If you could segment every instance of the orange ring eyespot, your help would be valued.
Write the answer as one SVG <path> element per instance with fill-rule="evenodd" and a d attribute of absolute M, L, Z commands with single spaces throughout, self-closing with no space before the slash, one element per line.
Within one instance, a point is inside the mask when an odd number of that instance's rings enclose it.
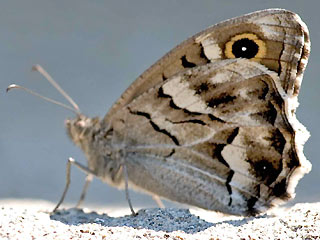
<path fill-rule="evenodd" d="M 230 41 L 226 43 L 225 48 L 225 56 L 228 58 L 245 58 L 250 59 L 254 61 L 261 61 L 261 59 L 265 56 L 267 51 L 265 42 L 262 40 L 258 38 L 258 36 L 252 33 L 243 33 L 232 37 Z"/>

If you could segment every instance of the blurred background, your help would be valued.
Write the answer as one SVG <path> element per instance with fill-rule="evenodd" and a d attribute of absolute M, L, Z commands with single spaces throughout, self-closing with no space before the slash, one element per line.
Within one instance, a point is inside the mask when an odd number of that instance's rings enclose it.
<path fill-rule="evenodd" d="M 320 5 L 318 0 L 272 0 L 268 1 L 256 0 L 231 0 L 227 1 L 209 0 L 194 1 L 190 0 L 116 0 L 112 1 L 88 0 L 12 0 L 0 2 L 0 195 L 0 199 L 11 198 L 27 198 L 42 199 L 57 202 L 61 195 L 65 184 L 65 170 L 67 158 L 71 156 L 85 164 L 86 160 L 83 154 L 67 137 L 64 127 L 64 120 L 75 115 L 71 112 L 20 91 L 15 91 L 5 94 L 6 87 L 12 83 L 17 83 L 57 100 L 65 101 L 56 90 L 37 73 L 31 71 L 32 65 L 40 63 L 79 105 L 83 113 L 89 116 L 104 116 L 112 104 L 120 95 L 140 74 L 172 48 L 188 37 L 220 21 L 254 11 L 269 8 L 285 8 L 299 14 L 309 27 L 312 45 L 311 57 L 305 74 L 299 99 L 300 105 L 297 112 L 298 118 L 311 132 L 311 137 L 305 146 L 305 155 L 313 164 L 313 170 L 301 180 L 296 190 L 297 196 L 293 202 L 311 202 L 320 200 L 319 181 L 319 151 L 320 135 L 319 120 L 320 84 L 319 80 L 320 58 Z M 89 189 L 85 203 L 110 206 L 127 206 L 124 192 L 108 186 L 95 179 Z M 70 188 L 66 199 L 67 203 L 76 203 L 82 190 L 85 175 L 73 167 Z M 130 192 L 134 207 L 151 207 L 156 205 L 148 195 Z"/>

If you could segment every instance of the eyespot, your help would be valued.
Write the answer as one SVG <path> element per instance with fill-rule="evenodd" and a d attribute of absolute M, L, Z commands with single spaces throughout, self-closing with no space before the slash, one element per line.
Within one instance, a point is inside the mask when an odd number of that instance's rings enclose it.
<path fill-rule="evenodd" d="M 261 61 L 261 60 L 266 54 L 266 45 L 264 41 L 258 38 L 258 36 L 254 34 L 250 33 L 243 33 L 232 37 L 230 41 L 226 43 L 225 48 L 225 56 L 228 58 L 244 58 L 251 59 L 255 61 Z"/>

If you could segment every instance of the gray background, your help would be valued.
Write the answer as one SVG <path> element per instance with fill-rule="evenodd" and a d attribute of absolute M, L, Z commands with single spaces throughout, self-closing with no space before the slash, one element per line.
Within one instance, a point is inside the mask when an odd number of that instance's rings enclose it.
<path fill-rule="evenodd" d="M 38 63 L 45 67 L 48 71 L 74 99 L 86 115 L 103 117 L 111 105 L 138 75 L 173 47 L 188 37 L 217 22 L 257 10 L 274 7 L 284 8 L 297 12 L 308 25 L 311 34 L 312 46 L 311 57 L 306 71 L 300 96 L 300 106 L 297 113 L 299 120 L 306 125 L 312 135 L 305 147 L 305 154 L 313 164 L 313 170 L 300 181 L 297 190 L 296 202 L 309 201 L 319 201 L 319 148 L 320 136 L 318 124 L 320 118 L 319 105 L 320 99 L 319 82 L 320 56 L 319 1 L 283 0 L 279 1 L 237 0 L 228 1 L 206 0 L 199 1 L 189 0 L 117 0 L 112 1 L 90 0 L 12 0 L 0 2 L 0 143 L 0 198 L 34 198 L 58 201 L 65 183 L 65 167 L 67 158 L 71 156 L 85 164 L 85 159 L 81 151 L 71 143 L 65 133 L 64 120 L 68 117 L 74 117 L 73 113 L 20 91 L 15 91 L 5 94 L 6 87 L 12 83 L 21 84 L 54 99 L 65 101 L 39 74 L 30 71 L 32 65 Z M 87 202 L 98 204 L 126 205 L 124 193 L 95 180 L 89 191 Z M 84 180 L 84 174 L 73 168 L 71 186 L 66 202 L 77 202 Z M 132 192 L 131 196 L 134 206 L 156 206 L 150 197 Z"/>

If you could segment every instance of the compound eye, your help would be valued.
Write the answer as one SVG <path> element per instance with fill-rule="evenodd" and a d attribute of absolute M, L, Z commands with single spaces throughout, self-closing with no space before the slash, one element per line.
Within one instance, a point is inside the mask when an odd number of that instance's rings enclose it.
<path fill-rule="evenodd" d="M 228 58 L 244 58 L 251 59 L 255 61 L 261 61 L 261 60 L 266 54 L 266 45 L 264 41 L 258 38 L 258 36 L 254 34 L 250 33 L 243 33 L 245 34 L 240 34 L 233 37 L 232 37 L 230 41 L 226 43 L 225 48 L 225 56 Z"/>

